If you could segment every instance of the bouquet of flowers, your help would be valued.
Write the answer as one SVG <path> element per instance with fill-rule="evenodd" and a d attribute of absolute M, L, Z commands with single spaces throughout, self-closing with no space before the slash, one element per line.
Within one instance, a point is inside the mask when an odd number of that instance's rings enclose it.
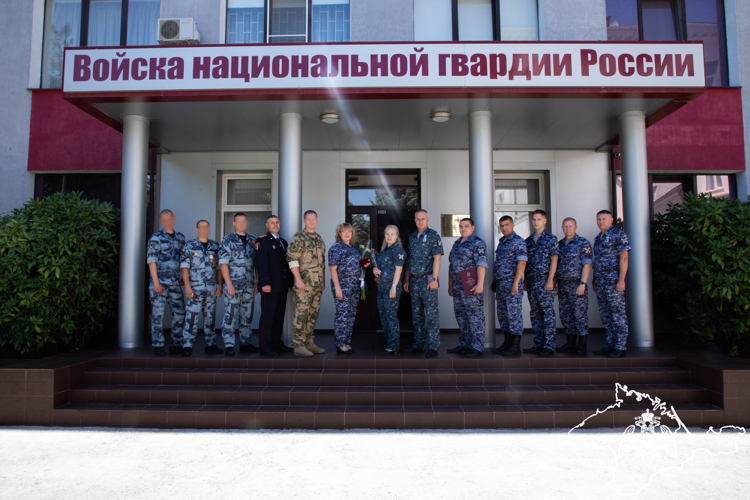
<path fill-rule="evenodd" d="M 365 275 L 365 268 L 370 264 L 373 252 L 371 239 L 370 241 L 369 239 L 367 245 L 363 247 L 360 246 L 361 251 L 360 270 L 360 287 L 361 291 L 360 300 L 366 300 Z"/>

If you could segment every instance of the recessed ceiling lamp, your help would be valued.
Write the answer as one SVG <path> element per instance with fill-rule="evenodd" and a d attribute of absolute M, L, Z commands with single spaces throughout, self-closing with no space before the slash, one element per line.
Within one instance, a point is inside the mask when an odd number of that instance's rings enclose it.
<path fill-rule="evenodd" d="M 438 111 L 431 113 L 430 117 L 433 122 L 439 123 L 443 123 L 449 121 L 453 115 L 447 111 Z"/>
<path fill-rule="evenodd" d="M 330 124 L 334 124 L 340 121 L 340 115 L 337 113 L 325 113 L 320 115 L 320 119 L 323 123 Z"/>

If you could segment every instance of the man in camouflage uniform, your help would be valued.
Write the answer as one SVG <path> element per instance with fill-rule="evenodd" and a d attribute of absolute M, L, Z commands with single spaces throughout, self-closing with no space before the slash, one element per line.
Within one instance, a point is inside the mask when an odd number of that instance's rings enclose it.
<path fill-rule="evenodd" d="M 303 216 L 304 229 L 296 234 L 289 243 L 287 254 L 287 261 L 294 277 L 294 319 L 293 323 L 294 343 L 294 354 L 298 356 L 308 356 L 325 353 L 325 350 L 314 344 L 314 329 L 320 310 L 321 297 L 325 287 L 325 245 L 320 235 L 315 232 L 318 221 L 317 213 L 309 209 Z"/>
<path fill-rule="evenodd" d="M 194 342 L 197 332 L 199 315 L 203 315 L 204 323 L 205 345 L 204 354 L 220 354 L 224 351 L 214 344 L 216 335 L 215 324 L 215 317 L 217 298 L 221 296 L 222 277 L 219 268 L 219 244 L 215 241 L 208 238 L 210 231 L 210 224 L 205 220 L 200 220 L 196 226 L 198 238 L 188 241 L 182 250 L 180 266 L 185 287 L 186 307 L 187 311 L 183 339 L 183 356 L 191 356 Z"/>
<path fill-rule="evenodd" d="M 459 224 L 461 238 L 457 239 L 453 246 L 449 255 L 449 284 L 448 293 L 453 297 L 454 309 L 460 332 L 459 345 L 455 348 L 447 350 L 450 353 L 462 353 L 467 357 L 478 357 L 483 353 L 485 337 L 485 322 L 483 289 L 486 271 L 488 267 L 487 250 L 485 242 L 474 234 L 475 227 L 472 218 L 463 218 Z M 477 282 L 471 290 L 471 295 L 465 295 L 460 272 L 476 268 Z"/>
<path fill-rule="evenodd" d="M 163 319 L 165 307 L 168 302 L 172 316 L 171 342 L 169 349 L 170 353 L 182 353 L 182 339 L 185 315 L 185 307 L 181 285 L 180 270 L 180 254 L 185 244 L 185 237 L 180 233 L 174 231 L 175 215 L 169 210 L 163 210 L 159 217 L 159 223 L 162 228 L 149 239 L 147 251 L 147 262 L 150 274 L 149 296 L 152 306 L 151 330 L 152 336 L 152 345 L 155 349 L 155 355 L 160 356 L 167 355 L 164 348 Z"/>
<path fill-rule="evenodd" d="M 444 252 L 440 235 L 428 226 L 429 216 L 425 210 L 418 210 L 415 214 L 416 231 L 409 236 L 407 269 L 404 286 L 404 291 L 411 294 L 412 316 L 414 331 L 414 343 L 412 347 L 401 352 L 423 352 L 427 346 L 425 357 L 435 357 L 440 344 L 440 329 L 438 303 L 439 274 L 442 256 Z M 425 338 L 428 342 L 425 347 Z"/>
<path fill-rule="evenodd" d="M 602 348 L 592 352 L 596 354 L 605 354 L 611 357 L 622 357 L 627 349 L 628 325 L 625 302 L 625 280 L 628 267 L 628 253 L 631 248 L 626 233 L 612 226 L 613 217 L 610 211 L 602 210 L 597 215 L 597 225 L 600 231 L 595 240 L 593 265 L 594 275 L 594 280 L 593 284 L 596 295 L 602 321 L 606 329 L 606 345 Z"/>
<path fill-rule="evenodd" d="M 503 237 L 499 240 L 495 256 L 492 290 L 496 293 L 497 309 L 497 314 L 500 327 L 506 338 L 502 345 L 493 349 L 493 353 L 507 356 L 520 354 L 520 342 L 523 332 L 522 303 L 524 285 L 523 277 L 527 261 L 527 248 L 524 239 L 515 233 L 513 219 L 507 215 L 499 218 L 499 225 Z"/>
<path fill-rule="evenodd" d="M 530 306 L 530 317 L 534 334 L 534 346 L 523 351 L 543 355 L 554 354 L 556 345 L 556 321 L 554 307 L 554 278 L 558 261 L 557 238 L 545 230 L 547 220 L 546 212 L 538 209 L 532 213 L 532 224 L 534 228 L 534 233 L 526 239 L 528 261 L 525 271 L 525 284 Z"/>
<path fill-rule="evenodd" d="M 234 217 L 233 225 L 236 231 L 225 236 L 221 243 L 219 251 L 219 262 L 224 283 L 225 311 L 222 327 L 222 335 L 224 343 L 226 356 L 234 356 L 235 330 L 235 318 L 239 313 L 239 327 L 240 345 L 239 352 L 244 353 L 251 353 L 258 352 L 258 348 L 251 344 L 251 326 L 254 310 L 254 297 L 257 292 L 255 276 L 255 238 L 246 233 L 248 221 L 244 213 L 237 213 Z"/>
<path fill-rule="evenodd" d="M 558 242 L 559 259 L 556 276 L 561 321 L 566 331 L 566 344 L 556 350 L 559 352 L 568 353 L 587 354 L 588 325 L 588 296 L 587 285 L 592 265 L 592 249 L 588 240 L 576 234 L 577 225 L 575 219 L 569 217 L 563 220 L 562 229 L 566 237 Z"/>

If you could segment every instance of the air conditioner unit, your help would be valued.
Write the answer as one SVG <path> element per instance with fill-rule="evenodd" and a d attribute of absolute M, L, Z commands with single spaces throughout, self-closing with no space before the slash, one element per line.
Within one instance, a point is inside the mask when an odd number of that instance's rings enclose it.
<path fill-rule="evenodd" d="M 158 20 L 158 43 L 165 45 L 196 45 L 200 43 L 200 35 L 197 29 L 197 24 L 193 18 L 164 18 Z"/>

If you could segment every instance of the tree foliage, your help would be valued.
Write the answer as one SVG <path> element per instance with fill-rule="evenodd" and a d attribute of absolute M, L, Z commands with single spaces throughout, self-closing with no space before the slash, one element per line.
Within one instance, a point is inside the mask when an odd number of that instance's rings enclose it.
<path fill-rule="evenodd" d="M 750 355 L 750 202 L 700 195 L 687 195 L 683 203 L 672 206 L 667 213 L 656 216 L 652 229 L 652 253 L 654 288 L 660 304 L 668 310 L 675 319 L 685 320 L 689 327 L 687 332 L 691 340 L 699 342 L 716 340 L 724 351 L 734 355 Z"/>
<path fill-rule="evenodd" d="M 30 200 L 20 209 L 0 218 L 0 346 L 10 345 L 17 353 L 37 352 L 52 342 L 70 349 L 79 349 L 85 346 L 91 337 L 101 331 L 106 321 L 114 316 L 117 300 L 119 211 L 109 203 L 83 199 L 80 193 L 58 194 L 39 200 Z"/>

